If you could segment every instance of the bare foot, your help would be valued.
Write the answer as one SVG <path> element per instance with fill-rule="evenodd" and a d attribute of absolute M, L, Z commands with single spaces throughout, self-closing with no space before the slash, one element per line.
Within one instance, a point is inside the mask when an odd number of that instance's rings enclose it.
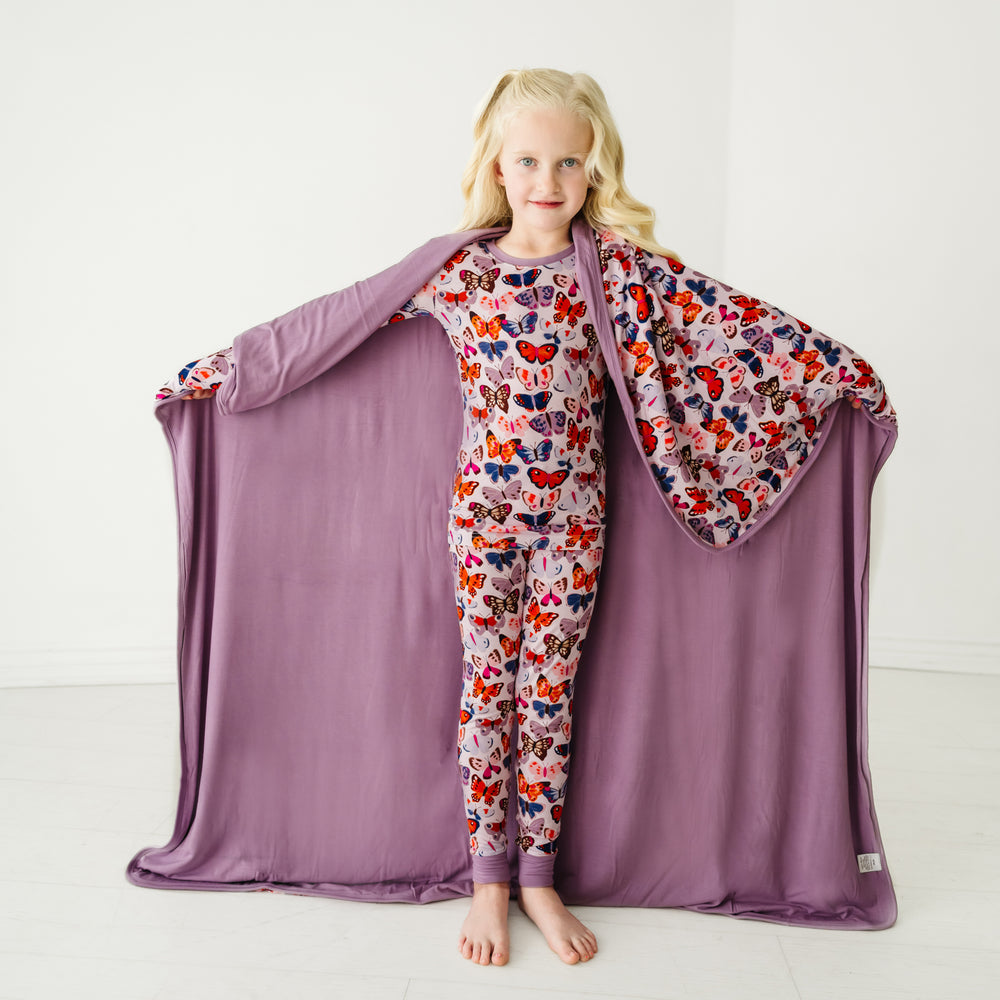
<path fill-rule="evenodd" d="M 458 949 L 464 957 L 482 965 L 494 964 L 503 965 L 507 963 L 509 955 L 509 938 L 507 918 L 510 889 L 509 881 L 494 883 L 474 883 L 473 899 L 470 910 L 461 928 Z"/>
<path fill-rule="evenodd" d="M 541 930 L 550 948 L 567 964 L 574 964 L 579 961 L 588 961 L 597 951 L 596 935 L 568 911 L 553 887 L 519 887 L 518 904 L 522 910 Z"/>

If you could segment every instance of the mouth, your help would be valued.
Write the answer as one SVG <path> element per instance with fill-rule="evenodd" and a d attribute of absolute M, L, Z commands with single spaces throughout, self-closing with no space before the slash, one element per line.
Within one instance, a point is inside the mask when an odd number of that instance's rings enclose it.
<path fill-rule="evenodd" d="M 531 203 L 536 206 L 544 209 L 549 208 L 555 208 L 559 207 L 563 203 L 559 202 L 532 201 Z"/>

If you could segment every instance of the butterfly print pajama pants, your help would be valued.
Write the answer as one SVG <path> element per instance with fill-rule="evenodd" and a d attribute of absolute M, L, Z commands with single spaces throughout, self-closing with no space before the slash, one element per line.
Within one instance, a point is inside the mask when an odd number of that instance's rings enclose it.
<path fill-rule="evenodd" d="M 574 549 L 482 546 L 462 543 L 453 537 L 450 544 L 457 591 L 457 607 L 464 648 L 464 674 L 458 735 L 458 762 L 464 794 L 475 882 L 509 881 L 506 834 L 508 802 L 517 802 L 518 884 L 528 886 L 551 886 L 570 761 L 573 683 L 596 598 L 603 546 Z M 511 789 L 511 751 L 515 717 L 519 726 L 516 741 L 516 786 Z"/>

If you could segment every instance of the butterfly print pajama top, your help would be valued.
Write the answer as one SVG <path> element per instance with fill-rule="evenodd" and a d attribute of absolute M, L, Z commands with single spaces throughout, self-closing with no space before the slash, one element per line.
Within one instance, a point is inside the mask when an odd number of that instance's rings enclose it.
<path fill-rule="evenodd" d="M 449 515 L 449 533 L 452 544 L 487 546 L 502 540 L 505 547 L 577 549 L 603 545 L 605 498 L 603 427 L 607 369 L 574 272 L 574 247 L 531 261 L 513 258 L 485 239 L 466 245 L 389 320 L 389 324 L 422 314 L 438 318 L 455 350 L 462 392 L 464 424 Z"/>

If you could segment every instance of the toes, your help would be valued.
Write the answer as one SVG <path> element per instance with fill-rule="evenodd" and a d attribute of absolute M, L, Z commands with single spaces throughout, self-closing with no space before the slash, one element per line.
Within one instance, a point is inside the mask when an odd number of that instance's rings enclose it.
<path fill-rule="evenodd" d="M 495 948 L 493 954 L 492 963 L 498 965 L 504 965 L 507 961 L 507 956 L 505 951 L 500 948 Z"/>
<path fill-rule="evenodd" d="M 568 946 L 562 953 L 563 960 L 568 964 L 575 964 L 580 960 L 580 956 L 576 950 L 571 946 Z"/>

